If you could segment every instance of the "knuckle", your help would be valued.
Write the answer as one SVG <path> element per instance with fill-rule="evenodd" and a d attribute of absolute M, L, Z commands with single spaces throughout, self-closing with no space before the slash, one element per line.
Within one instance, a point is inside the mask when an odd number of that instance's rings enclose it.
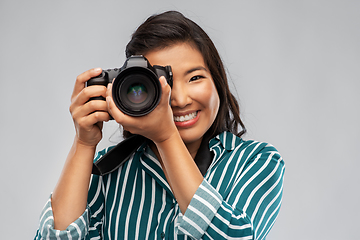
<path fill-rule="evenodd" d="M 101 116 L 100 112 L 97 111 L 93 113 L 93 118 L 94 116 L 95 120 L 98 120 Z"/>
<path fill-rule="evenodd" d="M 81 74 L 76 77 L 76 81 L 77 83 L 81 83 L 84 82 L 83 74 Z"/>
<path fill-rule="evenodd" d="M 85 126 L 85 121 L 83 119 L 79 119 L 77 122 L 78 126 L 81 128 L 85 128 L 86 124 Z"/>
<path fill-rule="evenodd" d="M 79 112 L 77 108 L 70 106 L 69 109 L 71 115 L 73 119 L 76 119 L 78 116 L 78 112 Z"/>
<path fill-rule="evenodd" d="M 107 104 L 107 106 L 106 106 L 108 110 L 110 113 L 114 112 L 114 109 L 112 105 L 111 104 Z"/>
<path fill-rule="evenodd" d="M 90 109 L 91 110 L 95 110 L 97 106 L 97 105 L 96 101 L 92 100 L 90 100 L 87 104 Z"/>
<path fill-rule="evenodd" d="M 91 93 L 90 92 L 91 89 L 87 87 L 83 89 L 82 92 L 82 93 L 87 96 Z"/>

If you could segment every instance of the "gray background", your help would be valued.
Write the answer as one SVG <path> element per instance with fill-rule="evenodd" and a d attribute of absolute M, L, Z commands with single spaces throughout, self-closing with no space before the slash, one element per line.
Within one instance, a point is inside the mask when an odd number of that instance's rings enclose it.
<path fill-rule="evenodd" d="M 36 230 L 41 209 L 55 186 L 74 135 L 74 130 L 68 109 L 74 81 L 77 75 L 90 68 L 97 67 L 109 68 L 121 66 L 124 60 L 124 48 L 134 29 L 150 15 L 167 10 L 179 10 L 202 26 L 214 41 L 227 67 L 234 91 L 238 95 L 241 105 L 242 115 L 249 132 L 244 138 L 270 142 L 282 153 L 286 166 L 283 204 L 277 221 L 267 239 L 358 239 L 359 209 L 360 196 L 359 192 L 360 128 L 359 94 L 360 60 L 360 2 L 345 0 L 316 0 L 294 1 L 279 0 L 259 1 L 198 1 L 194 0 L 164 1 L 22 1 L 0 0 L 0 100 L 1 196 L 0 200 L 1 214 L 0 221 L 1 239 L 32 239 Z M 99 148 L 120 140 L 115 123 L 105 125 L 105 137 Z"/>

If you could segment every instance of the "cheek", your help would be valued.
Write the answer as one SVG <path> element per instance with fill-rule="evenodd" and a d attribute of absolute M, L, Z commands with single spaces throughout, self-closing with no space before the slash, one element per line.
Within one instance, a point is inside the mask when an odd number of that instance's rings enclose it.
<path fill-rule="evenodd" d="M 212 89 L 211 93 L 209 96 L 209 107 L 212 112 L 213 116 L 211 117 L 213 117 L 212 121 L 214 121 L 218 112 L 220 104 L 220 99 L 216 89 L 215 86 Z"/>
<path fill-rule="evenodd" d="M 194 93 L 194 97 L 196 100 L 198 102 L 207 110 L 211 112 L 212 115 L 216 115 L 212 117 L 214 120 L 216 116 L 219 108 L 220 102 L 219 96 L 216 89 L 215 85 L 211 82 L 207 82 L 203 84 L 200 84 Z"/>

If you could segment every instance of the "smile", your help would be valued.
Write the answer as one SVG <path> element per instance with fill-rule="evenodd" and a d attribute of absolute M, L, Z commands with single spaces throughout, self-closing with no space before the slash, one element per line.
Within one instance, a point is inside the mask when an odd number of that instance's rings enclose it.
<path fill-rule="evenodd" d="M 198 112 L 196 111 L 197 112 L 193 112 L 193 113 L 182 116 L 174 116 L 174 121 L 177 122 L 183 122 L 191 120 L 195 118 L 196 118 Z"/>

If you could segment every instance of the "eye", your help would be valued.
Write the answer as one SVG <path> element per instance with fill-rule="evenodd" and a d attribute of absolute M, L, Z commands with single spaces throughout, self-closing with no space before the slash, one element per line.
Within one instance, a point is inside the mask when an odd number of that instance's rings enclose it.
<path fill-rule="evenodd" d="M 198 80 L 202 78 L 204 78 L 204 76 L 198 75 L 193 77 L 190 79 L 190 82 Z"/>

